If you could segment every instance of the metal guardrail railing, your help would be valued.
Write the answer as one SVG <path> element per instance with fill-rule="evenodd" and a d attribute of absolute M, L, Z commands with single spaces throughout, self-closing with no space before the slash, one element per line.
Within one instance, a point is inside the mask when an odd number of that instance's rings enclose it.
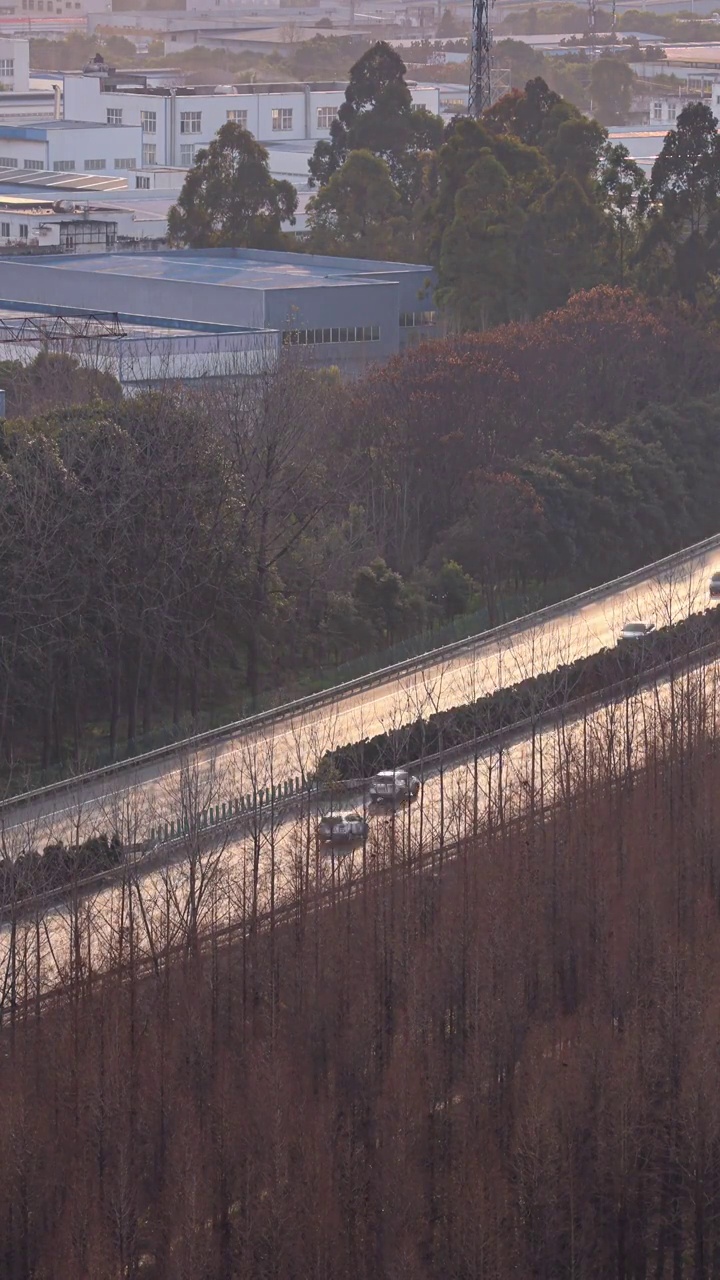
<path fill-rule="evenodd" d="M 204 732 L 143 754 L 12 797 L 0 803 L 0 811 L 19 808 L 42 797 L 66 794 L 95 781 L 123 774 L 131 775 L 154 763 L 173 758 L 209 745 L 214 745 L 338 701 L 433 666 L 483 645 L 500 643 L 505 639 L 531 629 L 574 610 L 660 578 L 703 554 L 720 547 L 720 533 L 649 565 L 499 626 L 419 655 L 369 674 L 215 729 Z"/>
<path fill-rule="evenodd" d="M 144 876 L 160 866 L 165 866 L 188 849 L 188 839 L 232 834 L 262 822 L 265 816 L 283 821 L 300 806 L 313 804 L 317 813 L 340 796 L 367 789 L 369 778 L 351 778 L 326 787 L 304 783 L 298 777 L 292 785 L 278 784 L 237 800 L 230 799 L 196 815 L 189 815 L 153 828 L 150 839 L 126 850 L 127 858 L 118 865 L 10 904 L 0 905 L 0 920 L 8 916 L 8 911 L 21 914 L 108 886 L 130 875 Z M 646 689 L 674 674 L 684 676 L 720 654 L 720 639 L 697 649 L 669 658 L 644 672 L 622 678 L 603 688 L 498 729 L 413 761 L 402 761 L 402 767 L 411 770 L 424 781 L 444 765 L 452 767 L 460 761 L 509 748 L 535 733 L 544 733 L 553 724 L 577 721 L 581 716 Z"/>

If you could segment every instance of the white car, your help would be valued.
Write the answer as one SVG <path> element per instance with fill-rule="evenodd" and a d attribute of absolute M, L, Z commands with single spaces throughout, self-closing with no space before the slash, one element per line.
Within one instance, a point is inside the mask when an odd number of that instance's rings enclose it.
<path fill-rule="evenodd" d="M 378 801 L 378 800 L 398 802 L 416 798 L 420 789 L 420 781 L 406 770 L 389 770 L 380 772 L 371 780 L 369 788 L 371 800 Z"/>
<path fill-rule="evenodd" d="M 655 631 L 655 626 L 654 622 L 647 620 L 631 620 L 625 622 L 620 633 L 619 639 L 625 641 L 642 639 Z"/>
<path fill-rule="evenodd" d="M 369 833 L 369 825 L 360 814 L 349 814 L 344 816 L 340 815 L 329 815 L 322 818 L 318 825 L 318 837 L 321 842 L 337 844 L 359 842 L 366 838 Z"/>

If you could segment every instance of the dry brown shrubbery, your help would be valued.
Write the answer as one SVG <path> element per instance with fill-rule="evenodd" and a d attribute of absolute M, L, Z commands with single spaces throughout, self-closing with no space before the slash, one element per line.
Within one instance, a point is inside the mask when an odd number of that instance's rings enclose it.
<path fill-rule="evenodd" d="M 709 1280 L 720 1275 L 720 1103 L 717 1090 L 720 971 L 720 771 L 712 690 L 699 676 L 677 679 L 659 731 L 643 747 L 644 766 L 629 772 L 623 752 L 623 707 L 612 746 L 582 731 L 551 783 L 540 778 L 523 815 L 494 800 L 479 832 L 417 871 L 403 855 L 381 875 L 367 869 L 362 893 L 338 892 L 331 910 L 315 910 L 308 896 L 272 927 L 185 949 L 182 958 L 141 971 L 126 930 L 124 977 L 76 981 L 61 1004 L 39 1004 L 5 1022 L 0 1038 L 0 1274 L 9 1278 L 107 1278 L 294 1280 L 451 1280 L 651 1280 Z"/>

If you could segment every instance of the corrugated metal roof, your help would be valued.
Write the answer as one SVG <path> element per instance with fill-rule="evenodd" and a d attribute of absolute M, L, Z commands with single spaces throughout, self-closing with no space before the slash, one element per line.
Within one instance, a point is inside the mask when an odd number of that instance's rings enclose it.
<path fill-rule="evenodd" d="M 0 170 L 0 184 L 28 187 L 53 191 L 85 192 L 90 193 L 125 191 L 129 190 L 127 179 L 93 174 L 32 170 L 7 168 Z"/>

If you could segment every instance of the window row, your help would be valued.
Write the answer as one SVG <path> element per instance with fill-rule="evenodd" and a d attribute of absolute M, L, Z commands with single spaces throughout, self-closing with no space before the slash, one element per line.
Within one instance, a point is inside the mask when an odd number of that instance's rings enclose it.
<path fill-rule="evenodd" d="M 46 4 L 41 0 L 37 0 L 37 6 L 34 0 L 22 0 L 22 10 L 27 11 L 33 11 L 37 8 L 38 12 L 56 13 L 58 15 L 62 13 L 62 6 L 59 4 L 56 5 L 55 0 L 47 0 Z M 65 0 L 64 6 L 65 10 L 81 10 L 81 4 L 76 0 L 73 4 L 72 0 Z"/>
<path fill-rule="evenodd" d="M 101 160 L 98 155 L 82 162 L 82 173 L 104 173 L 109 161 Z M 53 168 L 55 173 L 74 173 L 77 164 L 72 160 L 53 160 Z M 137 169 L 137 161 L 134 156 L 120 156 L 117 160 L 113 160 L 113 169 Z M 41 160 L 25 160 L 24 165 L 28 169 L 44 169 L 45 167 Z M 13 168 L 17 168 L 17 161 L 13 161 Z M 145 146 L 141 149 L 145 152 Z"/>
<path fill-rule="evenodd" d="M 380 326 L 358 326 L 346 328 L 300 329 L 283 332 L 283 345 L 312 345 L 334 343 L 380 341 Z"/>
<path fill-rule="evenodd" d="M 18 168 L 18 161 L 10 157 L 0 157 L 0 168 Z"/>
<path fill-rule="evenodd" d="M 413 327 L 417 327 L 434 324 L 436 321 L 436 311 L 421 311 L 423 312 L 400 313 L 400 327 L 406 328 Z"/>
<path fill-rule="evenodd" d="M 8 239 L 11 238 L 11 224 L 8 222 L 2 222 L 0 225 L 0 238 Z M 21 239 L 29 239 L 29 224 L 19 224 L 18 233 L 18 237 Z"/>

